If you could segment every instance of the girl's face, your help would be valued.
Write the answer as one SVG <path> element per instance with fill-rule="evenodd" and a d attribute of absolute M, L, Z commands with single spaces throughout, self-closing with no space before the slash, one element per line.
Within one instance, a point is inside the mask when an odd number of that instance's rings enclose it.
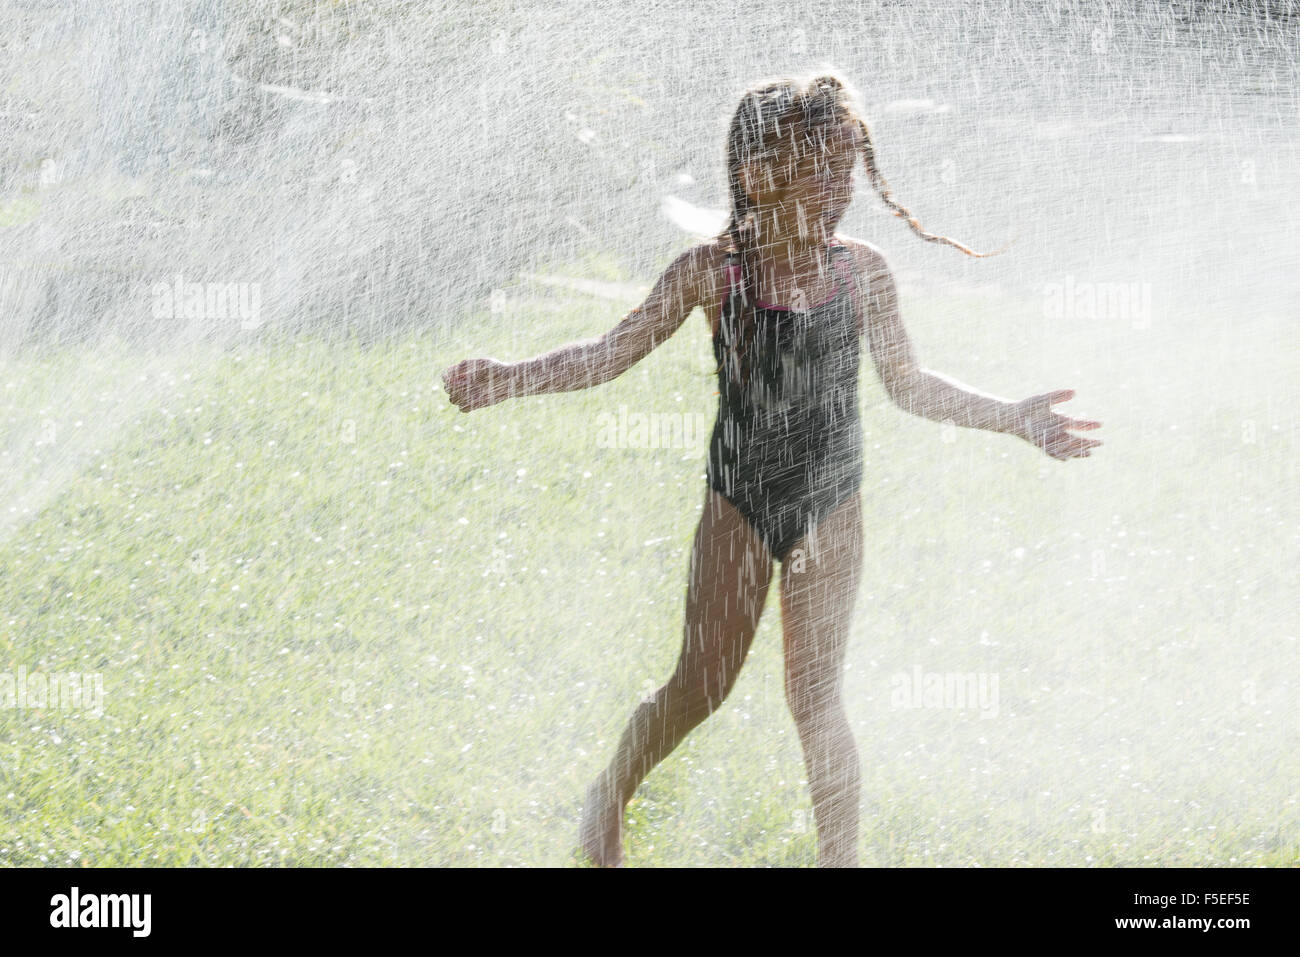
<path fill-rule="evenodd" d="M 796 134 L 793 146 L 774 159 L 758 164 L 751 194 L 761 207 L 777 207 L 792 211 L 801 208 L 804 222 L 822 221 L 830 230 L 840 220 L 851 201 L 853 188 L 852 171 L 861 153 L 862 141 L 861 131 L 856 122 L 847 121 L 837 126 L 817 128 L 811 135 Z"/>

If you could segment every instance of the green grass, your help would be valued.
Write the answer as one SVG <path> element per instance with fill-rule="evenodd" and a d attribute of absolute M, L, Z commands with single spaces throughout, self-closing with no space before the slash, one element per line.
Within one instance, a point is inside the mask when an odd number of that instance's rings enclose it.
<path fill-rule="evenodd" d="M 0 368 L 4 444 L 29 486 L 31 515 L 10 515 L 0 545 L 0 671 L 102 673 L 104 716 L 47 708 L 0 709 L 0 861 L 12 865 L 572 865 L 580 800 L 642 692 L 668 677 L 679 647 L 688 549 L 704 495 L 704 450 L 597 448 L 599 412 L 714 411 L 710 355 L 702 316 L 626 375 L 597 390 L 514 401 L 464 417 L 445 400 L 436 373 L 466 354 L 518 358 L 603 329 L 626 307 L 516 288 L 506 315 L 482 312 L 455 330 L 364 350 L 309 342 L 192 349 L 171 362 L 103 351 L 10 361 Z M 1295 355 L 1233 356 L 1169 330 L 1044 330 L 1030 308 L 995 299 L 910 298 L 906 321 L 927 364 L 1001 395 L 1077 386 L 1079 413 L 1106 419 L 1106 447 L 1091 459 L 1059 464 L 1010 437 L 942 428 L 889 406 L 868 363 L 862 373 L 869 545 L 845 687 L 863 762 L 862 862 L 881 865 L 1294 865 L 1298 858 L 1296 670 L 1300 629 L 1291 581 L 1297 544 L 1294 438 L 1273 429 L 1255 377 L 1295 374 Z M 810 866 L 816 836 L 798 740 L 782 699 L 779 606 L 774 591 L 745 670 L 729 700 L 646 780 L 628 811 L 627 848 L 631 866 Z M 967 709 L 890 707 L 891 676 L 912 669 L 998 675 L 998 716 Z M 26 429 L 48 418 L 59 423 L 53 444 L 35 447 Z M 1255 416 L 1262 439 L 1244 444 L 1240 423 Z M 1196 386 L 1214 368 L 1213 399 Z"/>

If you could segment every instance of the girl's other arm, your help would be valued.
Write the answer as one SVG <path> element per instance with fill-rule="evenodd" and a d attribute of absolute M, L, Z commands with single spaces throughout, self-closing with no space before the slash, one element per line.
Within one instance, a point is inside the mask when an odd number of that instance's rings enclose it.
<path fill-rule="evenodd" d="M 901 319 L 896 282 L 883 256 L 875 247 L 860 241 L 847 241 L 858 260 L 859 272 L 865 279 L 859 314 L 860 332 L 864 324 L 872 358 L 889 398 L 903 410 L 936 421 L 951 420 L 955 425 L 1016 435 L 1043 449 L 1049 455 L 1061 459 L 1088 454 L 1100 441 L 1071 435 L 1064 430 L 1098 428 L 1101 422 L 1073 419 L 1050 410 L 1050 405 L 1073 397 L 1073 390 L 1059 390 L 1015 401 L 980 391 L 942 373 L 921 367 Z"/>
<path fill-rule="evenodd" d="M 671 336 L 697 304 L 704 302 L 703 278 L 708 274 L 709 245 L 700 245 L 688 250 L 671 263 L 639 306 L 627 314 L 618 324 L 601 336 L 568 344 L 532 358 L 507 364 L 493 359 L 467 359 L 444 371 L 442 381 L 452 401 L 465 413 L 513 397 L 581 390 L 615 379 Z"/>

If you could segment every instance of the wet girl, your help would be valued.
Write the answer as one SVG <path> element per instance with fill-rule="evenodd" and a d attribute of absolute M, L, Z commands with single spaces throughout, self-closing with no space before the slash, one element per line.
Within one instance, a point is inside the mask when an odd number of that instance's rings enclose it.
<path fill-rule="evenodd" d="M 899 315 L 894 278 L 876 246 L 834 232 L 852 197 L 852 170 L 859 159 L 882 202 L 921 238 L 981 256 L 947 237 L 930 234 L 894 199 L 876 167 L 873 145 L 852 92 L 833 74 L 803 80 L 784 78 L 761 84 L 744 95 L 730 125 L 726 150 L 732 216 L 721 235 L 682 254 L 668 266 L 643 303 L 598 339 L 575 342 L 524 362 L 467 359 L 445 370 L 442 380 L 452 401 L 465 413 L 514 397 L 588 388 L 615 379 L 673 334 L 697 305 L 709 319 L 719 387 L 719 410 L 708 453 L 708 488 L 690 559 L 683 642 L 675 671 L 631 716 L 612 760 L 587 791 L 579 838 L 585 855 L 600 866 L 623 866 L 622 823 L 625 807 L 643 778 L 728 697 L 763 613 L 775 562 L 779 563 L 786 695 L 805 758 L 818 837 L 819 866 L 855 866 L 858 853 L 859 758 L 841 697 L 841 681 L 863 547 L 861 430 L 858 403 L 859 343 L 865 334 L 875 368 L 891 400 L 908 412 L 957 425 L 1019 436 L 1058 460 L 1087 455 L 1101 442 L 1068 432 L 1097 428 L 1100 422 L 1068 418 L 1050 407 L 1075 395 L 1067 388 L 1013 401 L 986 394 L 919 365 Z"/>

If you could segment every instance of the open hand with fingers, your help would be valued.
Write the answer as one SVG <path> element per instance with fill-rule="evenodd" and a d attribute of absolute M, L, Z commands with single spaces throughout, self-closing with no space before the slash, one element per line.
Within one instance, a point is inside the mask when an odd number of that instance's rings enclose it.
<path fill-rule="evenodd" d="M 1062 460 L 1074 457 L 1088 457 L 1092 449 L 1103 444 L 1100 440 L 1074 435 L 1068 430 L 1089 430 L 1098 428 L 1103 423 L 1093 420 L 1075 419 L 1052 410 L 1049 406 L 1074 398 L 1074 389 L 1062 389 L 1028 397 L 1016 403 L 1017 423 L 1014 433 L 1038 447 L 1051 457 Z"/>

